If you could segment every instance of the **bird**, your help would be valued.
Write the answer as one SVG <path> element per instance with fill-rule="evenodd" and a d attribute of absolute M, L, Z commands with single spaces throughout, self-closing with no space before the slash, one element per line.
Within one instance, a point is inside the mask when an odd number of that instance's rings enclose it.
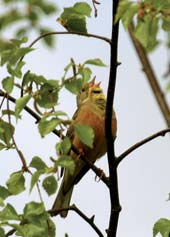
<path fill-rule="evenodd" d="M 86 83 L 80 92 L 77 96 L 77 109 L 73 116 L 73 124 L 68 128 L 67 135 L 71 141 L 73 146 L 79 151 L 83 152 L 83 154 L 91 163 L 95 163 L 95 161 L 102 157 L 107 151 L 106 139 L 105 134 L 105 116 L 106 98 L 101 87 L 100 88 L 100 83 L 95 83 L 95 78 L 88 83 Z M 73 174 L 70 174 L 69 170 L 65 167 L 64 176 L 56 198 L 52 207 L 52 210 L 57 210 L 67 208 L 69 207 L 73 190 L 75 185 L 77 184 L 90 168 L 88 164 L 83 161 L 75 152 L 71 150 L 69 155 L 74 159 L 75 163 L 75 169 Z M 74 124 L 89 125 L 93 130 L 94 134 L 93 147 L 89 147 L 81 142 L 78 136 L 74 130 Z M 116 116 L 114 110 L 112 112 L 112 134 L 114 138 L 116 138 L 117 128 L 117 123 Z M 64 210 L 60 212 L 60 216 L 64 218 L 68 215 L 68 210 Z"/>

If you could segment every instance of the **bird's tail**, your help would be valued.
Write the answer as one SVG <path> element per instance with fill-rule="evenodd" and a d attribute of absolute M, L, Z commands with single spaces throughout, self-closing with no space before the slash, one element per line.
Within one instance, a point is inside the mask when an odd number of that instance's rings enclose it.
<path fill-rule="evenodd" d="M 56 210 L 69 207 L 70 203 L 73 190 L 73 185 L 67 193 L 64 192 L 64 179 L 60 187 L 58 194 L 52 207 L 53 211 L 54 209 Z M 67 216 L 68 212 L 66 209 L 64 212 L 63 210 L 60 214 L 61 217 L 65 218 Z"/>

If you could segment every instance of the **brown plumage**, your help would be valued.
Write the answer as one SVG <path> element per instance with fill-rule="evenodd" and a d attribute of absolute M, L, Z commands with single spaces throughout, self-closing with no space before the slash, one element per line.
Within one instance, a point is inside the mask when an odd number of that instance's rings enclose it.
<path fill-rule="evenodd" d="M 74 124 L 80 124 L 87 125 L 92 127 L 94 132 L 94 137 L 93 148 L 88 147 L 81 142 L 78 137 L 74 132 L 72 124 L 68 130 L 67 136 L 71 139 L 72 143 L 76 148 L 78 150 L 82 150 L 87 159 L 88 159 L 93 163 L 105 154 L 107 150 L 106 144 L 105 131 L 105 111 L 106 99 L 100 86 L 92 81 L 84 87 L 80 93 L 77 98 L 77 103 L 78 107 L 73 117 Z M 76 155 L 72 150 L 70 154 L 75 161 L 75 170 L 72 176 L 66 168 L 65 170 L 64 177 L 57 196 L 52 208 L 57 209 L 64 208 L 69 206 L 73 189 L 75 184 L 77 184 L 84 175 L 89 169 L 89 166 L 85 162 L 80 159 L 80 156 Z M 115 138 L 116 136 L 117 124 L 115 114 L 113 110 L 112 123 L 112 133 Z M 67 210 L 60 213 L 62 217 L 67 217 Z"/>

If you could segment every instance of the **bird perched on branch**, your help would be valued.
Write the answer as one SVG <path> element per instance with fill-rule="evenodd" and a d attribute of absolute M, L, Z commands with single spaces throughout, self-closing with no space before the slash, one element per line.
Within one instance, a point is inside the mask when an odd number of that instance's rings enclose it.
<path fill-rule="evenodd" d="M 95 84 L 95 78 L 91 82 L 87 83 L 77 97 L 77 110 L 73 116 L 73 120 L 74 124 L 78 124 L 87 125 L 93 128 L 94 135 L 93 148 L 91 148 L 82 143 L 74 131 L 74 128 L 71 124 L 68 130 L 67 135 L 71 140 L 73 145 L 78 151 L 82 151 L 84 156 L 91 162 L 93 163 L 105 154 L 107 150 L 105 132 L 105 113 L 106 99 L 102 89 L 100 87 L 100 83 Z M 63 208 L 69 207 L 70 202 L 73 189 L 75 184 L 77 184 L 84 175 L 89 169 L 89 165 L 84 162 L 80 157 L 80 156 L 71 151 L 70 156 L 74 159 L 75 163 L 75 169 L 73 175 L 70 174 L 69 170 L 65 169 L 65 173 L 57 196 L 52 208 L 53 210 L 57 210 Z M 112 131 L 113 137 L 116 137 L 117 124 L 115 114 L 113 110 L 112 121 Z M 67 216 L 68 211 L 63 211 L 59 214 L 64 218 Z"/>

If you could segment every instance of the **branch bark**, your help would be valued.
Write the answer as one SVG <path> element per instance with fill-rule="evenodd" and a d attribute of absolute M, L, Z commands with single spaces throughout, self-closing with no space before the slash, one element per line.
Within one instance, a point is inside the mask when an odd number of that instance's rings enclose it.
<path fill-rule="evenodd" d="M 165 136 L 166 134 L 166 133 L 170 132 L 170 129 L 166 129 L 162 130 L 144 139 L 139 142 L 138 142 L 132 146 L 124 152 L 119 156 L 117 158 L 115 162 L 115 166 L 117 167 L 120 163 L 123 160 L 131 153 L 138 148 L 149 142 L 154 139 L 160 136 Z"/>
<path fill-rule="evenodd" d="M 112 7 L 112 38 L 111 51 L 110 66 L 110 70 L 109 83 L 107 93 L 106 114 L 105 123 L 105 127 L 107 146 L 107 151 L 109 168 L 110 184 L 109 189 L 110 193 L 111 209 L 109 225 L 109 227 L 107 231 L 107 236 L 110 237 L 116 237 L 118 223 L 119 215 L 121 208 L 120 204 L 119 199 L 118 180 L 117 169 L 115 169 L 114 163 L 116 159 L 114 147 L 114 139 L 113 139 L 111 126 L 112 120 L 112 112 L 115 89 L 117 72 L 118 61 L 117 63 L 118 40 L 119 27 L 119 23 L 114 24 L 115 20 L 115 17 L 119 1 L 120 0 L 113 0 Z"/>
<path fill-rule="evenodd" d="M 66 32 L 62 31 L 57 31 L 59 32 L 48 32 L 41 35 L 34 40 L 29 46 L 30 47 L 31 47 L 37 42 L 43 38 L 46 37 L 50 35 L 77 35 L 86 37 L 90 37 L 102 40 L 110 44 L 111 44 L 111 40 L 110 39 L 103 36 L 95 35 L 96 34 L 84 33 L 80 32 L 68 31 L 70 32 L 64 31 Z"/>
<path fill-rule="evenodd" d="M 69 206 L 71 207 L 58 209 L 56 210 L 52 209 L 47 212 L 52 216 L 57 215 L 63 211 L 66 210 L 70 211 L 74 211 L 89 224 L 94 230 L 98 235 L 100 237 L 104 237 L 104 236 L 97 226 L 95 225 L 94 220 L 94 216 L 93 216 L 90 218 L 89 218 L 78 208 L 77 207 L 77 206 L 73 204 L 74 205 Z"/>
<path fill-rule="evenodd" d="M 145 51 L 145 50 L 141 44 L 135 37 L 133 33 L 134 29 L 134 26 L 132 22 L 128 28 L 130 36 L 135 48 L 142 65 L 143 65 L 143 69 L 146 75 L 146 76 L 151 88 L 157 102 L 164 118 L 168 127 L 170 127 L 170 109 L 164 97 L 164 93 L 162 91 L 152 67 L 148 57 Z"/>

